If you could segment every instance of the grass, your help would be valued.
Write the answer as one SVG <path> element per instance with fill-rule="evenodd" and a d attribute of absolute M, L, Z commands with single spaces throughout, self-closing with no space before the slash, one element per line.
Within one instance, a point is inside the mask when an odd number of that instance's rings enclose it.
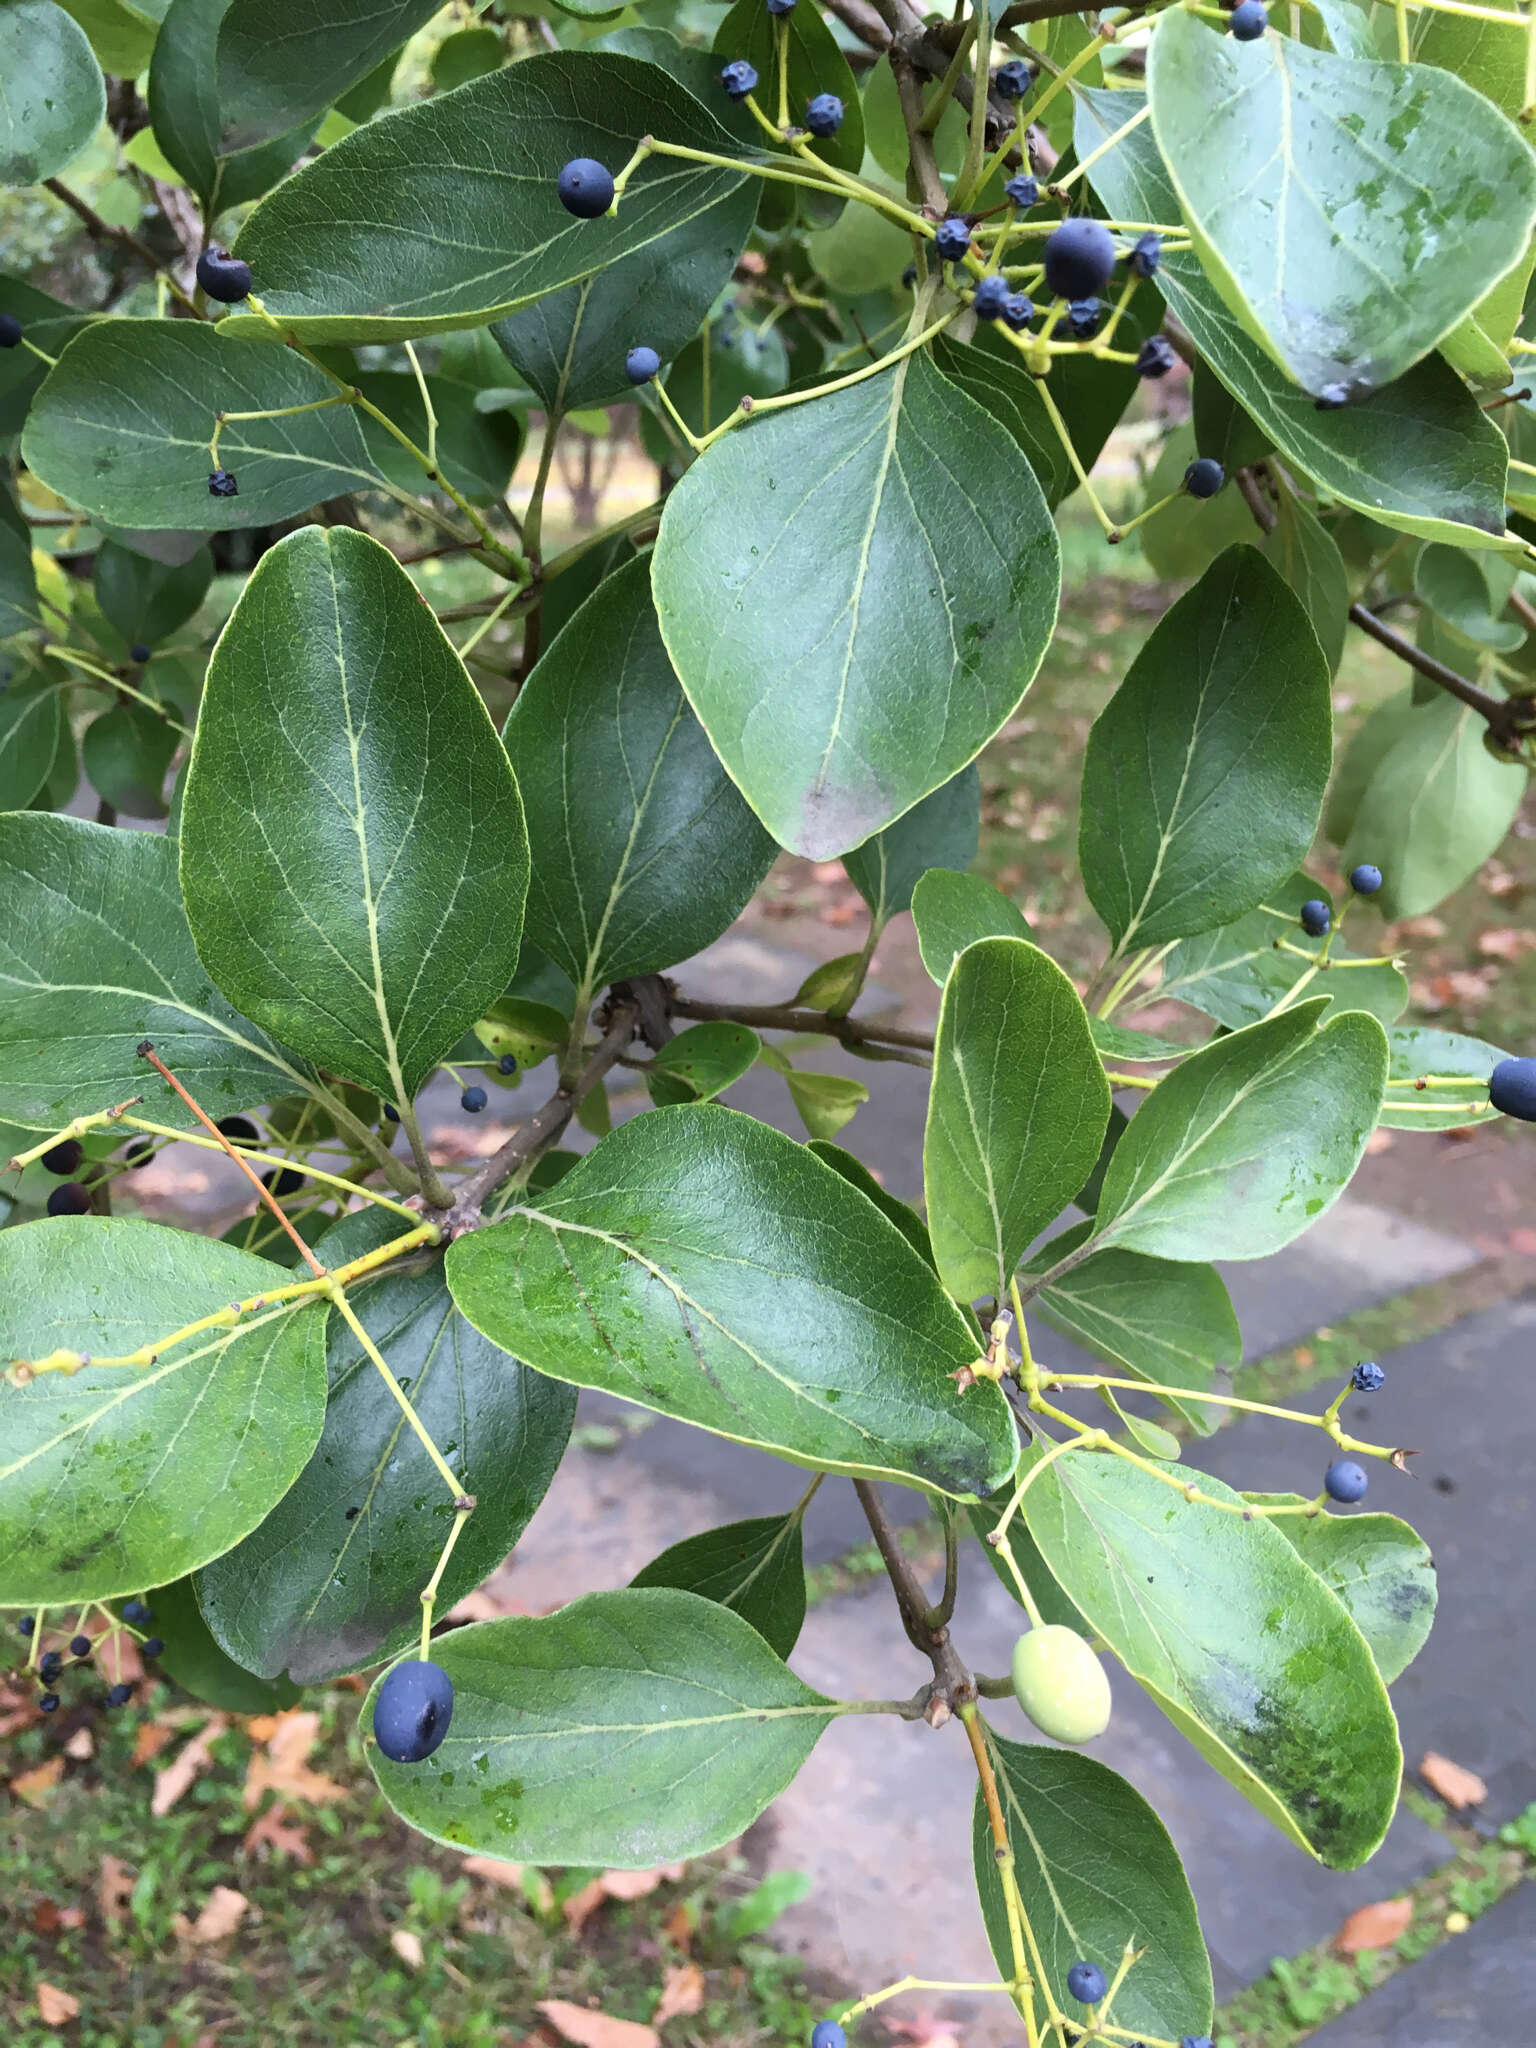
<path fill-rule="evenodd" d="M 692 1958 L 705 1973 L 702 2009 L 664 2025 L 666 2048 L 749 2048 L 805 2037 L 825 2006 L 809 1998 L 796 1965 L 764 1942 L 753 1880 L 740 1854 L 725 1852 L 688 1865 L 684 1878 L 632 1903 L 608 1902 L 574 1935 L 560 1905 L 592 1872 L 530 1874 L 529 1895 L 465 1874 L 461 1856 L 438 1849 L 395 1819 L 371 1784 L 354 1731 L 358 1697 L 337 1687 L 306 1698 L 322 1715 L 320 1742 L 308 1763 L 346 1786 L 343 1802 L 289 1807 L 314 1856 L 310 1864 L 242 1846 L 254 1817 L 241 1802 L 254 1734 L 237 1722 L 213 1743 L 213 1765 L 163 1818 L 150 1817 L 151 1772 L 175 1752 L 135 1765 L 139 1714 L 76 1713 L 96 1753 L 70 1760 L 46 1805 L 13 1804 L 0 1856 L 5 1938 L 0 1944 L 0 2001 L 12 2048 L 46 2048 L 62 2037 L 37 2014 L 40 1980 L 79 1999 L 81 2012 L 64 2037 L 84 2048 L 309 2048 L 410 2041 L 424 2048 L 485 2048 L 523 2042 L 539 2017 L 535 2002 L 552 1997 L 641 2023 L 652 2017 L 667 1968 Z M 242 1892 L 250 1904 L 234 1936 L 200 1947 L 185 1932 L 217 1884 Z M 13 1775 L 60 1754 L 60 1726 L 26 1728 L 7 1745 Z M 115 1857 L 129 1873 L 121 1909 L 108 1919 L 99 1899 L 104 1857 Z M 416 1969 L 390 1943 L 403 1933 L 421 1944 Z M 176 1732 L 178 1743 L 194 1732 L 201 1710 Z M 164 1711 L 171 1688 L 160 1686 L 154 1705 Z"/>

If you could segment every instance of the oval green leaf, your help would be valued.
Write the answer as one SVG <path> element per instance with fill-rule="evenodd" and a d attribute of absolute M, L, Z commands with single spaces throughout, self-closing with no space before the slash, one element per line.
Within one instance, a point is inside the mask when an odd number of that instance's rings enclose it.
<path fill-rule="evenodd" d="M 877 927 L 883 928 L 894 916 L 910 908 L 916 882 L 930 869 L 964 870 L 975 857 L 979 841 L 980 775 L 973 764 L 913 807 L 905 816 L 846 856 L 843 863 L 849 878 L 867 902 Z"/>
<path fill-rule="evenodd" d="M 319 1438 L 324 1406 L 323 1313 L 313 1305 L 254 1312 L 237 1328 L 206 1329 L 171 1346 L 162 1341 L 186 1325 L 272 1285 L 272 1264 L 213 1240 L 139 1221 L 85 1217 L 49 1219 L 0 1232 L 0 1361 L 36 1360 L 59 1349 L 112 1358 L 150 1347 L 158 1353 L 152 1365 L 88 1365 L 72 1374 L 47 1371 L 19 1387 L 0 1381 L 4 1449 L 0 1453 L 0 1581 L 14 1604 L 75 1603 L 141 1591 L 189 1572 L 232 1546 L 261 1520 L 299 1474 Z"/>
<path fill-rule="evenodd" d="M 451 1847 L 532 1863 L 644 1869 L 706 1852 L 738 1836 L 794 1777 L 839 1706 L 803 1685 L 741 1616 L 692 1592 L 661 1587 L 590 1594 L 541 1619 L 510 1618 L 456 1630 L 433 1649 L 454 1687 L 454 1716 L 443 1743 L 423 1765 L 392 1764 L 369 1742 L 369 1761 L 388 1801 L 415 1829 Z M 377 1684 L 362 1708 L 361 1724 L 370 1729 Z"/>
<path fill-rule="evenodd" d="M 0 75 L 6 82 L 0 98 L 0 185 L 33 186 L 63 170 L 90 141 L 106 116 L 105 80 L 84 31 L 63 8 L 48 0 L 8 0 L 0 10 Z"/>
<path fill-rule="evenodd" d="M 967 764 L 1019 703 L 1053 629 L 1059 588 L 1059 546 L 1043 499 L 1004 429 L 918 353 L 844 390 L 735 429 L 709 449 L 668 497 L 654 559 L 654 586 L 662 633 L 685 689 L 726 768 L 780 844 L 816 860 L 843 854 L 890 824 Z"/>
<path fill-rule="evenodd" d="M 1374 1513 L 1341 1515 L 1325 1513 L 1316 1516 L 1286 1515 L 1274 1518 L 1273 1525 L 1287 1537 L 1307 1564 L 1340 1599 L 1364 1635 L 1384 1682 L 1391 1685 L 1419 1652 L 1431 1631 L 1437 1600 L 1437 1577 L 1429 1547 L 1407 1523 L 1391 1515 Z M 1302 1496 L 1246 1494 L 1242 1497 L 1256 1504 L 1299 1504 Z"/>
<path fill-rule="evenodd" d="M 1028 940 L 1031 935 L 1027 921 L 1014 902 L 981 877 L 933 867 L 919 877 L 912 891 L 911 905 L 921 960 L 930 977 L 942 988 L 961 952 L 982 938 L 1013 937 Z"/>
<path fill-rule="evenodd" d="M 732 1609 L 753 1625 L 779 1657 L 787 1658 L 795 1646 L 805 1617 L 806 1597 L 800 1510 L 790 1514 L 742 1521 L 700 1533 L 668 1548 L 643 1568 L 630 1583 L 637 1588 L 656 1586 L 680 1588 Z"/>
<path fill-rule="evenodd" d="M 807 1466 L 901 1481 L 956 1495 L 986 1494 L 1013 1469 L 1013 1430 L 1006 1402 L 990 1383 L 961 1394 L 948 1375 L 977 1359 L 976 1335 L 899 1230 L 838 1173 L 768 1126 L 713 1104 L 650 1111 L 615 1130 L 533 1206 L 514 1208 L 503 1222 L 459 1238 L 448 1253 L 448 1281 L 461 1311 L 494 1342 L 554 1377 L 597 1388 Z"/>
<path fill-rule="evenodd" d="M 46 678 L 35 681 L 17 681 L 0 691 L 0 812 L 23 811 L 47 780 L 55 758 L 63 728 L 63 680 Z"/>
<path fill-rule="evenodd" d="M 386 548 L 351 528 L 305 527 L 269 550 L 248 581 L 211 661 L 181 814 L 181 883 L 199 955 L 217 983 L 252 1016 L 327 1068 L 401 1104 L 507 984 L 516 965 L 528 868 L 527 840 L 516 783 L 482 702 L 430 610 Z"/>

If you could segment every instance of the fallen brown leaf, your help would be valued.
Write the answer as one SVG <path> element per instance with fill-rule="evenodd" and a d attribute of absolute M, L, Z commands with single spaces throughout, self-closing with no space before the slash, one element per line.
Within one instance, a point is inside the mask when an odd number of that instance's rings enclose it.
<path fill-rule="evenodd" d="M 55 1754 L 39 1765 L 10 1779 L 10 1790 L 20 1799 L 35 1809 L 44 1809 L 50 1804 L 64 1773 L 64 1760 L 62 1754 Z"/>
<path fill-rule="evenodd" d="M 39 1981 L 36 1994 L 37 2010 L 44 2024 L 53 2027 L 60 2027 L 79 2017 L 80 2001 L 72 1995 L 44 1981 Z"/>
<path fill-rule="evenodd" d="M 390 1945 L 395 1954 L 414 1972 L 419 1972 L 424 1967 L 424 1952 L 420 1937 L 410 1930 L 401 1928 L 393 1931 L 390 1936 Z"/>
<path fill-rule="evenodd" d="M 1393 1148 L 1396 1142 L 1394 1132 L 1384 1128 L 1378 1128 L 1371 1133 L 1366 1142 L 1365 1150 L 1368 1156 L 1377 1156 Z"/>
<path fill-rule="evenodd" d="M 246 1718 L 243 1724 L 246 1733 L 254 1743 L 267 1743 L 277 1731 L 279 1723 L 279 1716 L 275 1714 L 260 1714 Z"/>
<path fill-rule="evenodd" d="M 1413 1900 L 1407 1896 L 1364 1905 L 1348 1916 L 1334 1937 L 1334 1946 L 1341 1954 L 1352 1954 L 1389 1947 L 1405 1932 L 1413 1916 Z"/>
<path fill-rule="evenodd" d="M 1519 927 L 1489 928 L 1478 935 L 1478 951 L 1489 957 L 1509 962 L 1518 961 L 1522 954 L 1536 946 L 1536 934 Z"/>
<path fill-rule="evenodd" d="M 1525 1227 L 1517 1227 L 1509 1232 L 1507 1241 L 1510 1251 L 1527 1256 L 1536 1256 L 1536 1229 Z"/>
<path fill-rule="evenodd" d="M 314 1865 L 315 1856 L 302 1825 L 295 1820 L 281 1803 L 275 1803 L 252 1823 L 243 1839 L 242 1848 L 248 1854 L 261 1847 L 269 1848 L 278 1856 L 291 1857 L 304 1866 Z"/>
<path fill-rule="evenodd" d="M 110 1929 L 116 1926 L 127 1908 L 135 1883 L 134 1873 L 124 1863 L 109 1853 L 104 1853 L 100 1860 L 96 1894 L 98 1910 L 103 1921 Z"/>
<path fill-rule="evenodd" d="M 169 1765 L 156 1773 L 151 1803 L 152 1815 L 161 1817 L 172 1808 L 211 1761 L 212 1744 L 229 1726 L 228 1716 L 216 1713 L 211 1715 L 200 1731 L 186 1744 Z"/>
<path fill-rule="evenodd" d="M 131 1762 L 132 1766 L 139 1766 L 151 1760 L 160 1753 L 174 1740 L 175 1730 L 156 1721 L 141 1721 L 137 1728 Z"/>
<path fill-rule="evenodd" d="M 65 1756 L 73 1760 L 82 1761 L 91 1759 L 95 1753 L 95 1746 L 91 1731 L 88 1727 L 82 1726 L 74 1731 L 63 1746 Z"/>
<path fill-rule="evenodd" d="M 686 1900 L 679 1900 L 667 1915 L 662 1924 L 662 1929 L 667 1938 L 686 1954 L 691 1947 L 694 1930 L 693 1920 Z"/>
<path fill-rule="evenodd" d="M 240 1891 L 217 1884 L 188 1931 L 190 1940 L 199 1945 L 209 1945 L 225 1939 L 235 1931 L 249 1908 L 249 1899 Z"/>
<path fill-rule="evenodd" d="M 1419 1767 L 1419 1775 L 1453 1810 L 1481 1804 L 1487 1798 L 1487 1786 L 1476 1774 L 1435 1752 L 1425 1752 Z"/>
<path fill-rule="evenodd" d="M 578 1934 L 593 1912 L 607 1899 L 629 1902 L 648 1895 L 663 1882 L 678 1882 L 686 1870 L 683 1863 L 645 1871 L 605 1870 L 565 1901 L 562 1910 L 569 1926 Z"/>
<path fill-rule="evenodd" d="M 46 1935 L 78 1929 L 84 1925 L 86 1916 L 80 1908 L 71 1906 L 61 1908 L 52 1900 L 44 1899 L 33 1908 L 30 1918 L 34 1931 Z"/>
<path fill-rule="evenodd" d="M 615 2018 L 566 2001 L 550 1999 L 538 2002 L 537 2008 L 561 2036 L 581 2048 L 659 2048 L 659 2036 L 651 2026 Z"/>
<path fill-rule="evenodd" d="M 320 1715 L 312 1710 L 293 1708 L 279 1714 L 265 1750 L 252 1753 L 242 1799 L 247 1811 L 254 1810 L 268 1791 L 276 1791 L 284 1801 L 294 1800 L 317 1804 L 332 1803 L 347 1798 L 346 1788 L 308 1766 L 306 1760 L 319 1737 Z"/>
<path fill-rule="evenodd" d="M 704 1973 L 698 1964 L 690 1961 L 669 1967 L 665 1975 L 661 1997 L 653 2017 L 653 2024 L 659 2028 L 673 2017 L 693 2015 L 700 2010 L 704 2001 L 705 1987 Z"/>

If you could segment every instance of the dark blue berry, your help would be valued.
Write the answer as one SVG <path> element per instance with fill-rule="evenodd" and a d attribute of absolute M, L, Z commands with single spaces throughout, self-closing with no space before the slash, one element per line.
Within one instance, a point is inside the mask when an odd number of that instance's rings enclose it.
<path fill-rule="evenodd" d="M 143 1658 L 150 1660 L 157 1658 L 162 1654 L 164 1646 L 162 1638 L 157 1637 L 149 1637 L 140 1646 L 140 1653 Z"/>
<path fill-rule="evenodd" d="M 509 1076 L 517 1072 L 517 1060 L 511 1053 L 503 1053 L 498 1060 L 498 1072 L 504 1076 Z"/>
<path fill-rule="evenodd" d="M 35 1616 L 23 1616 L 18 1624 L 19 1632 L 25 1638 L 29 1638 L 35 1633 L 36 1623 Z"/>
<path fill-rule="evenodd" d="M 822 139 L 828 139 L 836 135 L 844 120 L 844 105 L 839 97 L 831 93 L 821 93 L 814 97 L 806 106 L 804 125 L 812 135 Z"/>
<path fill-rule="evenodd" d="M 261 1177 L 263 1184 L 278 1200 L 303 1190 L 305 1183 L 304 1175 L 292 1168 L 284 1167 L 270 1170 Z"/>
<path fill-rule="evenodd" d="M 837 2022 L 829 2020 L 820 2021 L 813 2029 L 811 2036 L 811 2048 L 846 2048 L 847 2040 L 844 2028 Z"/>
<path fill-rule="evenodd" d="M 0 312 L 0 347 L 13 348 L 19 344 L 22 338 L 23 330 L 22 323 L 10 312 Z"/>
<path fill-rule="evenodd" d="M 1038 203 L 1039 191 L 1037 179 L 1029 174 L 1017 174 L 1009 179 L 1004 186 L 1005 197 L 1014 205 L 1022 210 L 1026 210 Z"/>
<path fill-rule="evenodd" d="M 1130 259 L 1132 269 L 1141 278 L 1149 278 L 1154 275 L 1160 266 L 1162 251 L 1161 237 L 1156 231 L 1147 231 L 1140 236 L 1133 248 Z"/>
<path fill-rule="evenodd" d="M 447 1733 L 453 1710 L 453 1689 L 447 1673 L 434 1661 L 412 1660 L 396 1665 L 383 1680 L 374 1708 L 373 1731 L 381 1751 L 394 1762 L 421 1762 L 438 1748 Z"/>
<path fill-rule="evenodd" d="M 233 1115 L 217 1121 L 216 1129 L 233 1143 L 253 1145 L 259 1143 L 259 1133 L 254 1123 L 244 1116 Z"/>
<path fill-rule="evenodd" d="M 970 230 L 965 220 L 959 216 L 951 215 L 940 222 L 935 231 L 934 242 L 937 255 L 944 261 L 958 261 L 964 258 L 970 248 Z"/>
<path fill-rule="evenodd" d="M 1027 62 L 1019 59 L 1011 59 L 1000 66 L 993 80 L 993 88 L 1001 99 L 1012 101 L 1022 100 L 1029 92 L 1034 82 L 1035 72 Z"/>
<path fill-rule="evenodd" d="M 132 1170 L 136 1170 L 148 1164 L 154 1153 L 153 1140 L 146 1136 L 135 1139 L 126 1147 L 123 1155 L 125 1164 Z"/>
<path fill-rule="evenodd" d="M 47 1691 L 40 1696 L 37 1702 L 40 1712 L 49 1713 L 56 1711 L 60 1704 L 60 1696 L 55 1692 Z"/>
<path fill-rule="evenodd" d="M 1245 41 L 1255 40 L 1264 34 L 1269 25 L 1269 18 L 1262 0 L 1240 0 L 1240 4 L 1234 8 L 1229 20 L 1230 31 L 1235 39 Z"/>
<path fill-rule="evenodd" d="M 1177 353 L 1166 337 L 1159 334 L 1147 337 L 1138 350 L 1135 366 L 1138 376 L 1144 379 L 1159 379 L 1167 375 L 1175 366 L 1178 360 Z"/>
<path fill-rule="evenodd" d="M 1329 905 L 1321 899 L 1312 899 L 1302 904 L 1298 918 L 1302 928 L 1308 936 L 1319 938 L 1326 935 L 1331 926 L 1331 911 Z"/>
<path fill-rule="evenodd" d="M 209 298 L 225 303 L 235 303 L 247 297 L 252 283 L 252 274 L 249 265 L 219 245 L 210 245 L 199 257 L 196 264 L 196 281 Z"/>
<path fill-rule="evenodd" d="M 383 1106 L 383 1114 L 385 1119 L 397 1125 L 400 1121 L 400 1114 L 396 1106 L 386 1102 Z"/>
<path fill-rule="evenodd" d="M 1188 465 L 1183 478 L 1183 488 L 1190 495 L 1198 499 L 1214 498 L 1226 481 L 1224 467 L 1212 457 L 1198 457 Z"/>
<path fill-rule="evenodd" d="M 1107 1989 L 1105 1975 L 1097 1965 L 1084 1961 L 1076 1961 L 1069 1970 L 1067 1977 L 1067 1988 L 1073 1998 L 1084 2004 L 1094 2005 L 1103 1998 Z"/>
<path fill-rule="evenodd" d="M 141 666 L 151 660 L 153 655 L 153 649 L 148 643 L 136 642 L 130 648 L 129 652 L 131 662 Z"/>
<path fill-rule="evenodd" d="M 1333 1500 L 1346 1504 L 1356 1503 L 1364 1497 L 1369 1483 L 1365 1471 L 1351 1460 L 1339 1460 L 1328 1466 L 1324 1479 L 1325 1490 Z"/>
<path fill-rule="evenodd" d="M 744 60 L 734 60 L 723 67 L 719 74 L 719 81 L 729 97 L 737 102 L 743 100 L 755 90 L 759 82 L 759 75 L 754 66 Z"/>
<path fill-rule="evenodd" d="M 907 265 L 902 274 L 902 286 L 909 291 L 915 289 L 917 281 L 917 268 L 915 262 Z"/>
<path fill-rule="evenodd" d="M 1098 298 L 1087 298 L 1070 303 L 1065 324 L 1075 339 L 1090 339 L 1100 328 L 1106 315 L 1106 308 Z"/>
<path fill-rule="evenodd" d="M 767 0 L 767 10 L 771 16 L 784 16 L 793 11 L 797 0 Z"/>
<path fill-rule="evenodd" d="M 640 386 L 654 379 L 660 368 L 660 357 L 656 350 L 648 346 L 640 345 L 629 349 L 625 361 L 626 376 L 631 385 Z"/>
<path fill-rule="evenodd" d="M 1376 1393 L 1385 1384 L 1386 1376 L 1383 1368 L 1375 1361 L 1361 1361 L 1355 1367 L 1350 1378 L 1353 1389 L 1362 1393 Z"/>
<path fill-rule="evenodd" d="M 1348 402 L 1349 396 L 1348 387 L 1341 383 L 1331 383 L 1323 387 L 1315 400 L 1315 409 L 1322 411 L 1329 411 L 1343 408 Z"/>
<path fill-rule="evenodd" d="M 1002 309 L 1002 318 L 1005 325 L 1014 332 L 1022 331 L 1033 317 L 1035 310 L 1033 303 L 1024 292 L 1014 292 L 1005 302 Z"/>
<path fill-rule="evenodd" d="M 49 1172 L 62 1177 L 72 1175 L 83 1162 L 85 1155 L 83 1145 L 76 1139 L 68 1137 L 41 1155 L 41 1163 Z"/>
<path fill-rule="evenodd" d="M 1363 895 L 1373 895 L 1381 889 L 1383 882 L 1382 872 L 1374 864 L 1362 863 L 1352 870 L 1348 879 L 1351 887 L 1357 893 Z"/>
<path fill-rule="evenodd" d="M 1003 277 L 993 274 L 982 278 L 976 285 L 972 299 L 973 310 L 980 319 L 991 320 L 1001 316 L 1010 296 L 1009 286 Z"/>
<path fill-rule="evenodd" d="M 52 1217 L 71 1216 L 81 1216 L 89 1213 L 91 1208 L 91 1198 L 88 1190 L 78 1182 L 66 1182 L 52 1190 L 46 1203 L 47 1213 Z"/>
<path fill-rule="evenodd" d="M 115 1709 L 127 1704 L 132 1698 L 134 1687 L 130 1682 L 120 1682 L 110 1687 L 106 1695 L 105 1704 L 110 1709 Z"/>
<path fill-rule="evenodd" d="M 217 498 L 231 498 L 238 495 L 238 484 L 236 475 L 221 467 L 211 472 L 208 478 L 208 490 L 210 495 Z"/>
<path fill-rule="evenodd" d="M 60 1673 L 63 1666 L 63 1656 L 56 1650 L 49 1650 L 42 1655 L 38 1667 L 39 1674 L 44 1682 L 53 1681 Z"/>
<path fill-rule="evenodd" d="M 477 1114 L 485 1109 L 489 1097 L 485 1088 L 477 1084 L 465 1088 L 461 1095 L 461 1107 L 466 1113 Z"/>
<path fill-rule="evenodd" d="M 69 1649 L 72 1656 L 77 1659 L 85 1658 L 90 1655 L 93 1647 L 91 1638 L 82 1634 L 72 1638 L 69 1645 Z"/>
<path fill-rule="evenodd" d="M 557 177 L 557 194 L 565 209 L 580 219 L 597 219 L 608 212 L 614 197 L 614 179 L 606 167 L 595 159 L 577 158 L 566 163 Z"/>
<path fill-rule="evenodd" d="M 1511 1057 L 1500 1061 L 1494 1068 L 1489 1081 L 1490 1104 L 1502 1113 L 1524 1121 L 1536 1122 L 1536 1057 Z"/>
<path fill-rule="evenodd" d="M 153 1611 L 143 1602 L 135 1598 L 123 1602 L 120 1612 L 122 1620 L 134 1627 L 146 1626 L 153 1618 Z"/>
<path fill-rule="evenodd" d="M 1113 240 L 1104 223 L 1086 216 L 1066 220 L 1048 237 L 1042 250 L 1046 282 L 1053 295 L 1072 301 L 1096 296 L 1107 284 L 1114 268 L 1116 253 Z"/>

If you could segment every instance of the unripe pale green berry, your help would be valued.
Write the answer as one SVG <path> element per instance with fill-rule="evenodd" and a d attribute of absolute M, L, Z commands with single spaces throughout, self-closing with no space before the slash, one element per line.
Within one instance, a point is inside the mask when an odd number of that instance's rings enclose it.
<path fill-rule="evenodd" d="M 1035 1627 L 1019 1638 L 1012 1655 L 1012 1683 L 1020 1705 L 1041 1732 L 1063 1743 L 1081 1744 L 1100 1736 L 1108 1726 L 1111 1712 L 1110 1686 L 1102 1665 L 1087 1642 L 1073 1630 L 1060 1624 Z"/>

